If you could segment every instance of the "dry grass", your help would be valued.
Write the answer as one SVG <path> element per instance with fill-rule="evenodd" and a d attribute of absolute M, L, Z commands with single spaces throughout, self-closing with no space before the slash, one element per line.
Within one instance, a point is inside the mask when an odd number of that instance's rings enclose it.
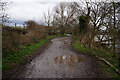
<path fill-rule="evenodd" d="M 4 27 L 2 33 L 2 47 L 3 53 L 2 51 L 3 55 L 4 56 L 5 56 L 15 50 L 21 49 L 22 47 L 22 46 L 26 45 L 30 45 L 34 43 L 36 43 L 45 38 L 46 36 L 46 31 L 44 30 L 46 30 L 44 26 L 37 26 L 32 29 L 27 30 L 23 29 L 14 28 L 8 27 Z M 26 31 L 26 33 L 22 33 L 25 32 Z"/>

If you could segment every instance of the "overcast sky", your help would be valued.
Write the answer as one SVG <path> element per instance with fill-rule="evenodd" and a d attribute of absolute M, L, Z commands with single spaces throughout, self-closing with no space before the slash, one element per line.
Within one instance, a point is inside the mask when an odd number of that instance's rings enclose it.
<path fill-rule="evenodd" d="M 7 10 L 7 12 L 10 17 L 10 21 L 14 22 L 12 23 L 17 23 L 18 25 L 22 25 L 24 21 L 31 20 L 39 21 L 43 20 L 43 15 L 44 11 L 45 13 L 49 10 L 48 9 L 52 10 L 56 4 L 59 4 L 56 2 L 38 2 L 41 0 L 10 0 L 14 3 L 10 4 L 10 6 Z"/>
<path fill-rule="evenodd" d="M 7 10 L 8 15 L 10 16 L 10 20 L 14 23 L 18 23 L 16 24 L 21 25 L 25 22 L 23 21 L 29 20 L 33 20 L 38 21 L 38 22 L 42 20 L 43 22 L 44 18 L 43 20 L 43 15 L 44 11 L 46 13 L 48 10 L 49 8 L 51 12 L 52 11 L 54 7 L 58 4 L 60 3 L 58 2 L 78 2 L 81 0 L 5 0 L 13 3 L 11 4 L 10 4 Z"/>
<path fill-rule="evenodd" d="M 43 15 L 44 11 L 46 13 L 48 10 L 49 8 L 51 12 L 52 11 L 54 7 L 58 4 L 60 3 L 58 2 L 69 2 L 80 1 L 78 0 L 58 0 L 60 1 L 56 0 L 10 0 L 9 1 L 13 3 L 11 4 L 10 4 L 7 10 L 7 12 L 10 18 L 10 22 L 11 21 L 14 23 L 18 23 L 16 24 L 21 25 L 25 22 L 23 21 L 30 20 L 34 20 L 39 22 L 40 20 L 41 22 L 45 19 L 43 19 Z"/>

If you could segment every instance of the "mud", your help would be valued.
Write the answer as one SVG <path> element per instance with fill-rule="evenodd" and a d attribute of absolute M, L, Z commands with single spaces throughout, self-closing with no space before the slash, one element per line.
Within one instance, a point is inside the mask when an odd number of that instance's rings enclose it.
<path fill-rule="evenodd" d="M 16 73 L 13 77 L 14 78 L 100 78 L 104 77 L 104 75 L 101 71 L 100 67 L 97 62 L 93 57 L 81 54 L 82 53 L 77 53 L 74 51 L 70 49 L 70 45 L 72 41 L 70 37 L 62 37 L 58 38 L 51 39 L 52 43 L 43 53 L 44 54 L 39 55 L 29 63 L 25 65 L 23 70 L 20 72 Z"/>

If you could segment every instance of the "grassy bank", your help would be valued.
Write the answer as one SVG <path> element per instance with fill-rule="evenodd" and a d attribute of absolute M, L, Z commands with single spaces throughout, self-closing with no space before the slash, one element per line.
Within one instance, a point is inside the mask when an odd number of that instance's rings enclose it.
<path fill-rule="evenodd" d="M 96 55 L 106 60 L 110 63 L 113 64 L 113 67 L 110 67 L 103 62 L 99 59 L 98 60 L 102 67 L 103 67 L 103 71 L 104 71 L 109 75 L 114 78 L 120 78 L 120 75 L 116 74 L 117 73 L 113 70 L 116 68 L 120 70 L 119 66 L 118 68 L 118 62 L 119 64 L 118 59 L 119 58 L 113 57 L 113 53 L 110 49 L 109 51 L 104 49 L 102 50 L 100 50 L 92 48 L 85 48 L 81 43 L 80 45 L 79 40 L 75 40 L 72 45 L 74 48 L 76 50 L 85 54 L 92 55 Z"/>
<path fill-rule="evenodd" d="M 46 43 L 50 41 L 50 39 L 56 37 L 61 37 L 59 35 L 55 35 L 53 36 L 49 36 L 45 39 L 40 41 L 41 42 L 35 43 L 29 46 L 25 46 L 23 47 L 19 50 L 14 51 L 12 52 L 8 55 L 2 59 L 2 69 L 4 70 L 8 70 L 12 69 L 12 65 L 13 66 L 16 64 L 22 64 L 27 57 L 29 56 L 40 47 Z"/>

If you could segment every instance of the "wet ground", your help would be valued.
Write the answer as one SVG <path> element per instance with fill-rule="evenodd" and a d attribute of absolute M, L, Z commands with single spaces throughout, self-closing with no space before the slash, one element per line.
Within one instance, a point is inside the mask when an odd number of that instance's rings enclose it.
<path fill-rule="evenodd" d="M 13 77 L 22 78 L 97 78 L 104 77 L 100 69 L 100 66 L 98 65 L 96 60 L 92 57 L 86 55 L 80 54 L 82 53 L 77 53 L 74 51 L 70 49 L 71 39 L 70 37 L 59 37 L 61 38 L 56 38 L 52 39 L 52 42 L 48 47 L 42 54 L 38 56 L 29 63 L 25 65 L 24 69 L 23 69 Z"/>

